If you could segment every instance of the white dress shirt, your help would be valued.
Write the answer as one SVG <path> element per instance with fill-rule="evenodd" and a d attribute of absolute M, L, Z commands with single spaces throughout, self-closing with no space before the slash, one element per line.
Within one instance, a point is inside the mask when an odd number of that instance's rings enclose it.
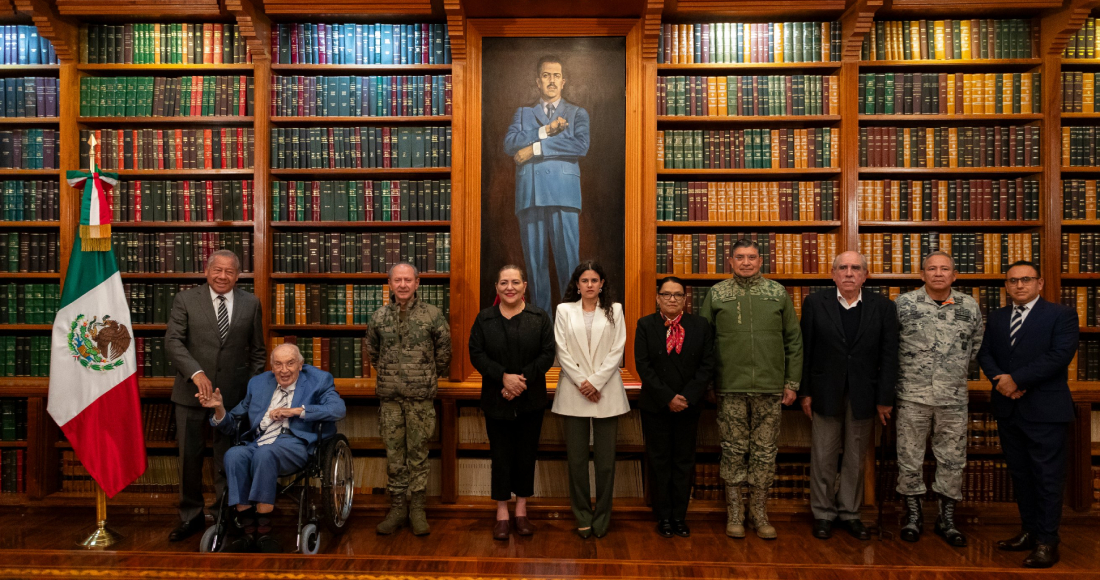
<path fill-rule="evenodd" d="M 561 97 L 551 102 L 540 100 L 540 105 L 543 109 L 544 114 L 546 114 L 550 105 L 555 106 L 555 113 L 557 112 L 560 105 Z M 533 155 L 538 156 L 542 156 L 541 147 L 541 142 L 536 142 L 532 145 Z M 540 140 L 549 138 L 545 126 L 539 128 L 538 134 Z M 554 122 L 553 118 L 549 121 Z"/>
<path fill-rule="evenodd" d="M 855 300 L 850 304 L 847 301 L 843 296 L 838 289 L 837 292 L 837 297 L 841 306 L 846 310 L 849 310 L 857 306 L 862 300 L 862 289 Z"/>
<path fill-rule="evenodd" d="M 287 387 L 277 386 L 276 390 L 273 394 L 269 402 L 268 408 L 263 417 L 268 417 L 272 411 L 276 408 L 275 404 L 276 400 L 277 390 L 284 390 L 287 394 L 287 401 L 286 408 L 291 408 L 294 393 L 296 386 L 296 381 Z M 212 424 L 216 426 L 229 414 L 228 413 L 219 420 L 216 416 L 212 418 Z M 283 419 L 281 422 L 285 428 L 289 425 L 289 419 Z M 304 412 L 299 417 L 304 417 Z M 259 435 L 264 434 L 260 431 Z M 261 421 L 261 426 L 264 424 Z"/>
<path fill-rule="evenodd" d="M 231 290 L 224 294 L 227 312 L 227 316 L 231 325 L 233 310 L 233 291 Z M 219 307 L 218 295 L 220 296 L 211 286 L 209 289 L 216 320 Z M 204 372 L 202 369 L 192 374 L 191 376 L 192 380 L 196 375 Z"/>
<path fill-rule="evenodd" d="M 1029 302 L 1024 305 L 1024 309 L 1020 315 L 1020 323 L 1022 327 L 1022 325 L 1038 300 L 1040 296 L 1037 296 Z M 1014 310 L 1018 305 L 1013 302 L 1013 306 Z"/>

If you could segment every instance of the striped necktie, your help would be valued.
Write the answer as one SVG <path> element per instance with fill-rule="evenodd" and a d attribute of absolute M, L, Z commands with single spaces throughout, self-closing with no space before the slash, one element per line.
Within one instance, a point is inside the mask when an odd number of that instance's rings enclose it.
<path fill-rule="evenodd" d="M 228 334 L 229 319 L 225 295 L 218 295 L 217 298 L 219 303 L 217 316 L 219 333 L 221 342 L 224 343 Z"/>
<path fill-rule="evenodd" d="M 1016 341 L 1019 328 L 1022 324 L 1022 315 L 1026 310 L 1026 306 L 1015 306 L 1013 314 L 1010 324 L 1010 345 L 1015 346 Z"/>
<path fill-rule="evenodd" d="M 273 396 L 274 402 L 261 422 L 259 430 L 262 434 L 257 440 L 257 445 L 260 446 L 274 442 L 280 433 L 282 429 L 287 423 L 287 418 L 276 422 L 270 416 L 270 411 L 276 409 L 284 408 L 289 406 L 289 396 L 288 392 L 281 388 L 277 388 Z"/>

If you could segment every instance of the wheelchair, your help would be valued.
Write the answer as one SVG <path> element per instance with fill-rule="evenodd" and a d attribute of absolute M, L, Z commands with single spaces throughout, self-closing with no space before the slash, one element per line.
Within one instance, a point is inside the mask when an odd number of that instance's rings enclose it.
<path fill-rule="evenodd" d="M 352 454 L 347 438 L 343 434 L 335 433 L 334 422 L 318 422 L 315 427 L 319 442 L 310 449 L 306 465 L 298 471 L 279 478 L 290 482 L 280 486 L 277 494 L 289 497 L 298 504 L 297 551 L 307 555 L 317 554 L 320 546 L 319 522 L 334 535 L 340 535 L 346 527 L 351 511 L 355 487 Z M 219 493 L 215 523 L 205 531 L 200 541 L 200 553 L 221 552 L 225 546 L 235 506 L 228 505 L 228 488 Z M 234 445 L 241 445 L 240 424 L 238 420 Z M 322 438 L 327 427 L 330 434 Z"/>

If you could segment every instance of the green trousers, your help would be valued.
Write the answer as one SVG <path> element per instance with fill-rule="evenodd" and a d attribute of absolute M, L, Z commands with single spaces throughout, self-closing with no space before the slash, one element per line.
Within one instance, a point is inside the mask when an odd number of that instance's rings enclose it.
<path fill-rule="evenodd" d="M 572 510 L 575 516 L 578 528 L 592 527 L 594 534 L 601 536 L 606 533 L 610 523 L 614 485 L 618 417 L 596 418 L 563 416 L 570 483 L 570 495 Z M 596 486 L 596 502 L 593 510 L 589 473 L 589 448 L 590 432 L 592 432 L 594 469 Z"/>

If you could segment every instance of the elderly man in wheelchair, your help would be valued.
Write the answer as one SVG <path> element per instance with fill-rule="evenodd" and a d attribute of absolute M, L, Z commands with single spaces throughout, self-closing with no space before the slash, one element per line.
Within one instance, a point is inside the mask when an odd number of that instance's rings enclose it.
<path fill-rule="evenodd" d="M 224 433 L 235 434 L 239 422 L 247 421 L 248 428 L 241 440 L 252 439 L 249 443 L 235 446 L 225 453 L 224 464 L 226 473 L 228 501 L 222 504 L 236 507 L 226 526 L 228 534 L 236 537 L 223 547 L 226 551 L 243 552 L 258 551 L 268 553 L 281 552 L 281 547 L 272 534 L 272 519 L 279 477 L 299 472 L 306 466 L 321 440 L 335 433 L 335 422 L 345 417 L 345 404 L 335 389 L 333 375 L 310 365 L 304 365 L 304 359 L 295 344 L 285 343 L 276 347 L 271 354 L 272 370 L 253 377 L 248 383 L 246 397 L 228 413 L 219 390 L 204 398 L 197 394 L 202 405 L 215 411 L 210 422 Z M 299 528 L 303 522 L 299 513 Z"/>

